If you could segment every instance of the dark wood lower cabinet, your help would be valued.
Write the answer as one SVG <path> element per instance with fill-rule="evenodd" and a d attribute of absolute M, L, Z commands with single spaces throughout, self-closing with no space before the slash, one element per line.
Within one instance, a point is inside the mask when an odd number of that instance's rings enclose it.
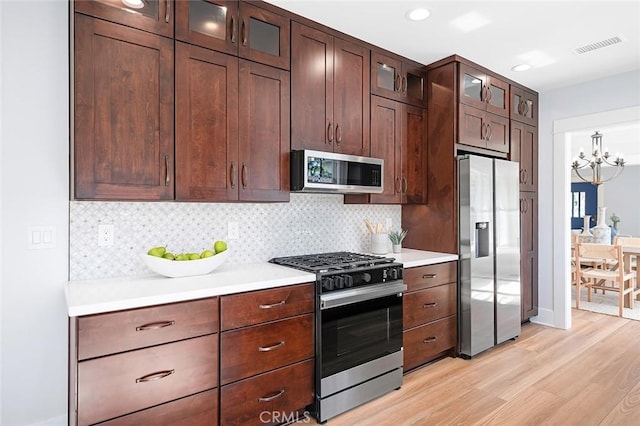
<path fill-rule="evenodd" d="M 130 426 L 153 425 L 190 426 L 218 426 L 218 388 L 207 391 L 190 396 L 134 413 L 108 421 L 99 424 L 102 426 Z"/>
<path fill-rule="evenodd" d="M 439 356 L 448 352 L 457 345 L 456 316 L 454 315 L 433 322 L 404 331 L 403 335 L 404 357 L 404 370 L 407 371 L 419 366 Z"/>
<path fill-rule="evenodd" d="M 537 192 L 520 192 L 520 215 L 521 237 L 521 318 L 522 322 L 528 321 L 530 317 L 538 315 L 538 217 Z"/>
<path fill-rule="evenodd" d="M 243 380 L 221 387 L 221 414 L 220 424 L 225 425 L 248 425 L 277 424 L 286 422 L 290 420 L 302 420 L 306 414 L 292 411 L 292 407 L 303 408 L 313 402 L 314 396 L 314 387 L 313 383 L 314 371 L 314 360 L 309 360 Z"/>

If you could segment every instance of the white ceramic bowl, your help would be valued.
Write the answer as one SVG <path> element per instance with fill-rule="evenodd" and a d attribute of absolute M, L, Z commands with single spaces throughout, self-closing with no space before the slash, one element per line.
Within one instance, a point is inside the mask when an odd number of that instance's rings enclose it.
<path fill-rule="evenodd" d="M 179 261 L 171 260 L 145 254 L 141 255 L 142 260 L 149 269 L 158 274 L 168 277 L 182 277 L 200 275 L 205 275 L 210 273 L 226 261 L 230 252 L 226 250 L 222 252 L 210 257 L 202 259 Z"/>

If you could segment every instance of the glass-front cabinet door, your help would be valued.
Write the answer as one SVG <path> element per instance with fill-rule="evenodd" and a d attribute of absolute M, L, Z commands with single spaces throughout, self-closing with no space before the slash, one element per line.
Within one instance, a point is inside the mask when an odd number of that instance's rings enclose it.
<path fill-rule="evenodd" d="M 419 65 L 406 63 L 398 59 L 394 58 L 372 51 L 371 68 L 371 92 L 377 95 L 397 100 L 418 106 L 426 106 L 426 101 L 424 88 L 425 84 L 425 74 L 423 68 Z"/>
<path fill-rule="evenodd" d="M 176 2 L 176 39 L 206 48 L 238 56 L 265 64 L 289 70 L 289 33 L 290 23 L 289 19 L 251 4 L 243 2 L 218 0 L 187 0 Z"/>
<path fill-rule="evenodd" d="M 174 19 L 174 0 L 76 0 L 74 3 L 74 11 L 150 32 L 164 36 L 173 37 Z"/>
<path fill-rule="evenodd" d="M 176 1 L 176 39 L 210 49 L 226 53 L 237 55 L 239 42 L 238 5 L 237 1 L 196 0 L 184 1 Z"/>
<path fill-rule="evenodd" d="M 476 69 L 465 64 L 460 64 L 459 83 L 460 88 L 459 93 L 459 101 L 464 104 L 478 108 L 505 117 L 509 117 L 509 84 L 480 70 Z"/>

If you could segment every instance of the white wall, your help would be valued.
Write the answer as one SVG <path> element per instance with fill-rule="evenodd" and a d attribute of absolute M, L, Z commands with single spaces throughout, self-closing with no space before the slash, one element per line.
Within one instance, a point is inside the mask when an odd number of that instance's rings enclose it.
<path fill-rule="evenodd" d="M 1 342 L 1 424 L 8 426 L 31 424 L 66 424 L 67 336 L 67 317 L 63 289 L 68 276 L 68 131 L 69 127 L 68 104 L 68 3 L 64 1 L 0 1 L 1 81 L 1 155 L 0 159 L 1 229 Z M 27 229 L 31 226 L 55 226 L 57 245 L 54 249 L 31 250 L 27 249 Z"/>
<path fill-rule="evenodd" d="M 562 168 L 566 166 L 566 176 L 569 180 L 569 160 L 566 164 L 555 164 L 554 152 L 553 123 L 558 120 L 632 107 L 640 105 L 640 72 L 636 71 L 540 93 L 539 124 L 539 315 L 534 321 L 557 326 L 564 326 L 559 318 L 555 318 L 554 311 L 558 311 L 558 307 L 554 305 L 554 286 L 564 286 L 565 282 L 555 282 L 553 277 L 554 261 L 562 261 L 563 252 L 559 252 L 554 246 L 553 233 L 563 233 L 564 229 L 554 229 L 553 216 L 554 208 L 558 210 L 568 197 L 560 197 L 554 201 L 554 178 L 563 173 Z M 569 158 L 569 146 L 565 157 Z M 564 139 L 558 143 L 567 143 Z M 560 168 L 559 172 L 554 167 Z"/>
<path fill-rule="evenodd" d="M 618 225 L 618 229 L 621 234 L 636 236 L 640 236 L 640 201 L 638 197 L 640 193 L 640 165 L 635 165 L 631 166 L 626 166 L 622 173 L 615 179 L 603 185 L 603 204 L 607 209 L 607 224 L 612 224 L 609 218 L 614 212 L 621 220 Z"/>

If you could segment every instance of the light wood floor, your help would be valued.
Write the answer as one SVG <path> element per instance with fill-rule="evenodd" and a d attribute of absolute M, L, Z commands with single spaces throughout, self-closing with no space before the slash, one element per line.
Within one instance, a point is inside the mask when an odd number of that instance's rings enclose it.
<path fill-rule="evenodd" d="M 520 336 L 514 341 L 508 342 L 468 360 L 457 358 L 447 358 L 406 375 L 401 389 L 328 421 L 328 426 L 383 425 L 564 425 L 640 425 L 640 321 L 631 320 L 574 309 L 572 330 L 563 330 L 532 324 L 524 325 Z"/>

